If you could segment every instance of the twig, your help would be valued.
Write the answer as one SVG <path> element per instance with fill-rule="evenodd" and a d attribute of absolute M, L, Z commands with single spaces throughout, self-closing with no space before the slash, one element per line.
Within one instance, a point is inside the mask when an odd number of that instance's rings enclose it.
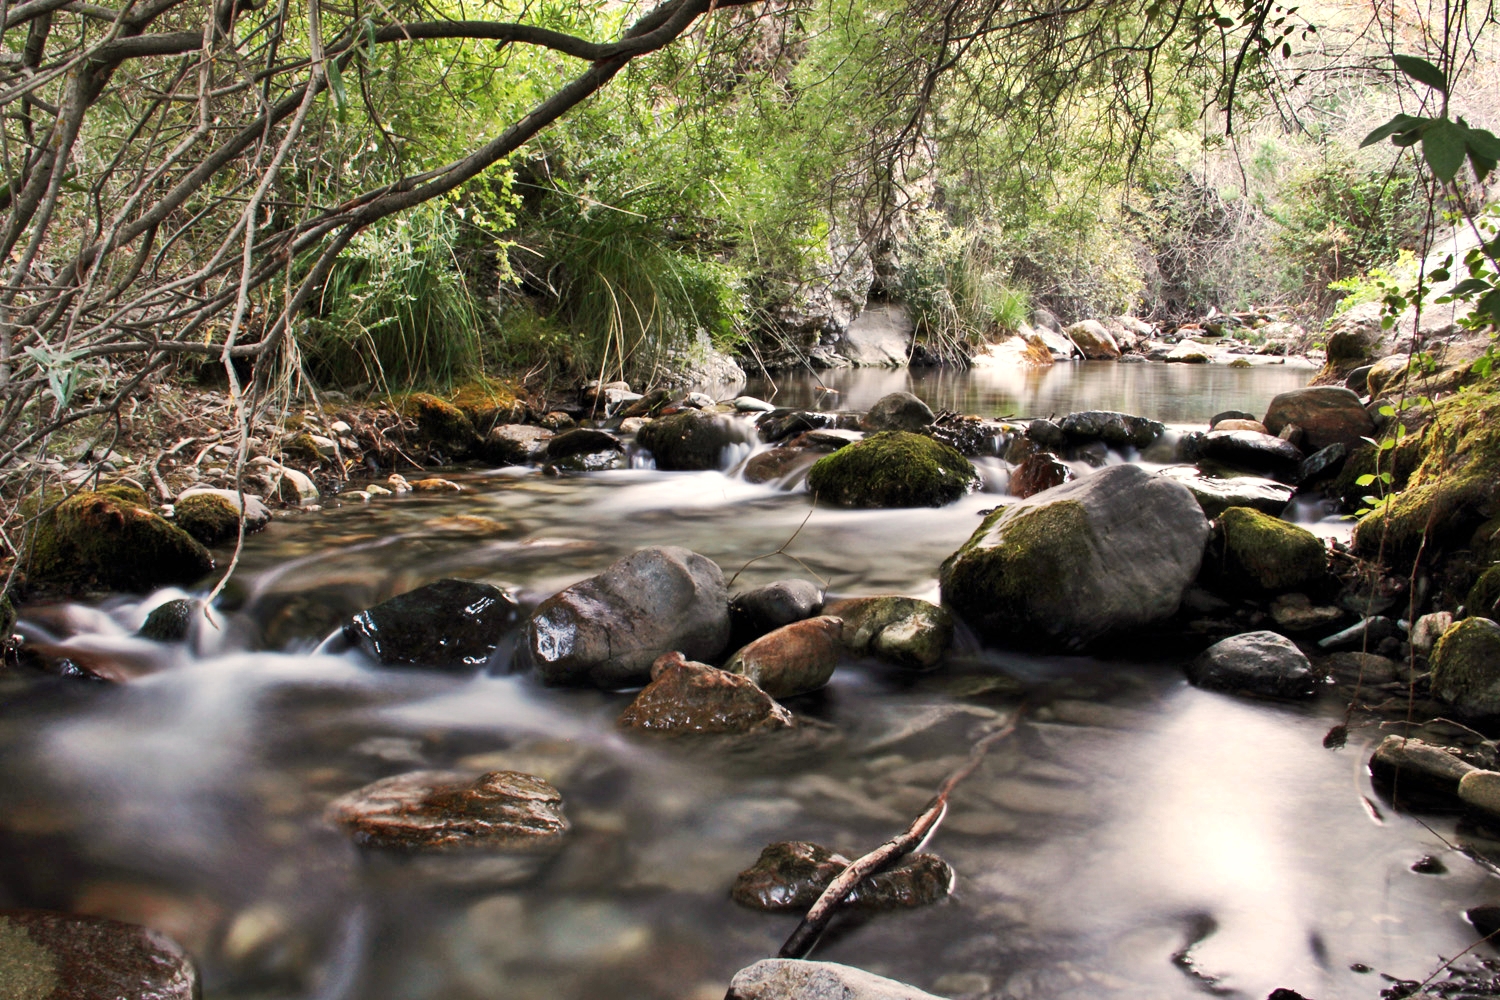
<path fill-rule="evenodd" d="M 786 550 L 800 533 L 810 519 L 816 507 L 817 494 L 813 494 L 813 504 L 809 509 L 807 514 L 792 535 L 776 550 L 752 558 L 742 565 L 740 569 L 731 577 L 726 586 L 732 587 L 737 579 L 747 568 L 755 563 L 777 555 L 786 554 Z M 810 573 L 817 577 L 826 590 L 828 581 L 815 572 L 800 559 L 794 556 L 789 556 Z"/>
<path fill-rule="evenodd" d="M 972 746 L 965 762 L 947 777 L 937 794 L 905 831 L 849 864 L 826 888 L 778 952 L 779 958 L 801 959 L 809 953 L 844 900 L 865 879 L 881 871 L 922 844 L 938 827 L 946 813 L 952 790 L 979 766 L 991 746 L 1013 733 L 1024 709 L 1018 707 L 1009 722 L 980 739 Z"/>
<path fill-rule="evenodd" d="M 161 452 L 153 459 L 148 468 L 152 480 L 163 503 L 171 503 L 174 499 L 174 495 L 167 485 L 160 472 L 159 465 L 163 458 L 175 454 L 183 448 L 197 441 L 197 437 L 186 437 L 175 443 L 172 447 Z"/>

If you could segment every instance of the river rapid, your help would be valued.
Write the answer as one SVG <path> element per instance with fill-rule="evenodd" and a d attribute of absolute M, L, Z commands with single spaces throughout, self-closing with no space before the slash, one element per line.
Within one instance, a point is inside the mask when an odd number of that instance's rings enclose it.
<path fill-rule="evenodd" d="M 929 845 L 958 871 L 955 894 L 939 906 L 842 920 L 814 953 L 948 996 L 1031 998 L 1262 996 L 1281 986 L 1320 1000 L 1378 997 L 1390 977 L 1421 980 L 1477 939 L 1462 911 L 1491 898 L 1491 876 L 1458 847 L 1486 845 L 1451 817 L 1406 815 L 1378 796 L 1364 766 L 1381 727 L 1356 727 L 1341 751 L 1321 746 L 1344 707 L 1334 693 L 1298 706 L 1234 698 L 1189 687 L 1175 655 L 1149 661 L 1020 655 L 963 637 L 947 669 L 918 677 L 869 661 L 843 662 L 828 689 L 787 705 L 826 724 L 810 739 L 753 748 L 625 737 L 613 725 L 630 694 L 544 688 L 527 675 L 462 676 L 375 668 L 356 654 L 324 655 L 317 647 L 350 613 L 445 575 L 482 580 L 510 590 L 527 608 L 644 545 L 680 544 L 718 561 L 737 590 L 788 577 L 822 578 L 831 596 L 896 593 L 936 600 L 938 567 L 1001 498 L 1003 463 L 981 461 L 988 488 L 941 510 L 812 511 L 807 493 L 747 483 L 728 472 L 664 473 L 650 467 L 549 479 L 528 468 L 446 471 L 467 492 L 386 497 L 291 514 L 249 539 L 216 628 L 201 627 L 189 649 L 133 638 L 149 609 L 181 592 L 23 610 L 22 632 L 132 675 L 120 686 L 59 680 L 3 689 L 0 716 L 0 904 L 80 911 L 147 924 L 175 936 L 199 961 L 207 1000 L 565 1000 L 602 997 L 719 1000 L 734 971 L 775 953 L 797 920 L 739 908 L 728 885 L 768 842 L 801 838 L 858 855 L 905 828 L 976 737 L 1026 703 L 1023 723 L 957 791 L 949 817 Z M 561 789 L 573 831 L 563 852 L 525 882 L 501 889 L 439 885 L 414 869 L 364 856 L 322 817 L 330 799 L 381 777 L 427 767 L 538 773 Z M 1309 368 L 1080 364 L 1034 373 L 842 371 L 754 384 L 743 390 L 784 405 L 864 409 L 886 392 L 908 388 L 937 410 L 1030 417 L 1097 407 L 1198 426 L 1223 409 L 1262 411 L 1275 393 L 1306 384 Z"/>

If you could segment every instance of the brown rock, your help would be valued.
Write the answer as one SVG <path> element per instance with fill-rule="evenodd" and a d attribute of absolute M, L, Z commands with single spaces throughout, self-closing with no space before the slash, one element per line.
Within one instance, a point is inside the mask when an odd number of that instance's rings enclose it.
<path fill-rule="evenodd" d="M 32 910 L 0 910 L 0 994 L 11 1000 L 191 1000 L 200 996 L 197 974 L 183 949 L 165 936 L 142 927 L 106 919 Z"/>
<path fill-rule="evenodd" d="M 741 905 L 765 911 L 804 910 L 813 904 L 837 875 L 851 863 L 850 859 L 811 842 L 790 841 L 774 843 L 763 849 L 755 865 L 739 874 L 731 889 L 731 897 Z M 950 894 L 954 880 L 954 870 L 942 859 L 930 854 L 914 854 L 904 859 L 896 866 L 866 879 L 846 898 L 846 905 L 867 910 L 917 907 L 935 902 Z"/>
<path fill-rule="evenodd" d="M 827 684 L 835 669 L 841 645 L 842 619 L 830 616 L 820 616 L 791 623 L 766 634 L 740 649 L 725 666 L 726 671 L 748 677 L 772 698 L 787 698 L 817 690 Z"/>
<path fill-rule="evenodd" d="M 765 483 L 779 480 L 807 470 L 822 454 L 791 447 L 777 447 L 753 455 L 746 463 L 742 471 L 743 478 L 750 483 Z"/>
<path fill-rule="evenodd" d="M 1010 476 L 1009 491 L 1016 496 L 1025 498 L 1072 480 L 1075 476 L 1071 469 L 1050 452 L 1035 452 L 1024 459 Z"/>
<path fill-rule="evenodd" d="M 1374 423 L 1354 392 L 1341 386 L 1311 386 L 1279 394 L 1273 399 L 1263 421 L 1269 433 L 1277 435 L 1289 424 L 1296 424 L 1304 433 L 1304 449 L 1310 453 L 1336 443 L 1342 443 L 1352 449 L 1361 443 L 1361 439 L 1374 433 Z"/>
<path fill-rule="evenodd" d="M 658 732 L 710 733 L 736 733 L 787 728 L 793 725 L 792 715 L 749 678 L 685 659 L 680 653 L 668 653 L 652 664 L 652 681 L 620 716 L 618 722 L 621 727 Z"/>
<path fill-rule="evenodd" d="M 1232 431 L 1236 430 L 1251 431 L 1264 434 L 1268 429 L 1259 421 L 1235 418 L 1218 421 L 1211 429 L 1218 431 Z"/>
<path fill-rule="evenodd" d="M 560 793 L 543 779 L 514 771 L 494 771 L 475 777 L 460 772 L 420 771 L 384 778 L 333 801 L 325 814 L 329 821 L 350 831 L 361 846 L 435 852 L 483 851 L 527 853 L 556 847 L 568 830 Z"/>

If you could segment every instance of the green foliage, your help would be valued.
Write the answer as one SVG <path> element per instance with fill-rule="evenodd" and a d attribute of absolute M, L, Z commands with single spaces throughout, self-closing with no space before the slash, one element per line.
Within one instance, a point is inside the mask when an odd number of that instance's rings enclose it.
<path fill-rule="evenodd" d="M 1001 233 L 953 225 L 938 213 L 930 210 L 912 214 L 905 237 L 896 248 L 900 266 L 895 290 L 912 309 L 920 331 L 941 348 L 961 350 L 998 331 L 1015 331 L 1030 318 L 1030 294 L 1025 288 L 1008 283 L 1011 263 L 996 246 L 1004 244 Z"/>

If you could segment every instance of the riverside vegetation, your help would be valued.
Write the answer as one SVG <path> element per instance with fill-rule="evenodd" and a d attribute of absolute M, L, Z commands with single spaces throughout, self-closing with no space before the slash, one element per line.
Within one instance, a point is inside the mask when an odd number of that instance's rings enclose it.
<path fill-rule="evenodd" d="M 1377 790 L 1393 808 L 1462 811 L 1482 829 L 1500 826 L 1500 555 L 1497 216 L 1485 203 L 1500 141 L 1462 116 L 1493 121 L 1485 19 L 1460 4 L 1362 32 L 1275 5 L 1112 4 L 1026 12 L 972 2 L 836 5 L 671 2 L 645 13 L 610 4 L 528 7 L 524 21 L 460 20 L 447 8 L 250 7 L 21 5 L 7 15 L 8 268 L 0 319 L 0 433 L 10 597 L 6 716 L 91 688 L 135 687 L 140 663 L 84 641 L 73 603 L 140 594 L 137 655 L 193 658 L 246 607 L 234 573 L 265 527 L 414 500 L 437 506 L 486 489 L 479 469 L 536 482 L 630 481 L 630 470 L 721 475 L 838 518 L 950 509 L 984 490 L 1000 499 L 948 555 L 921 571 L 937 598 L 840 590 L 816 572 L 737 588 L 727 565 L 670 540 L 638 547 L 585 578 L 560 553 L 541 594 L 435 573 L 377 603 L 291 607 L 245 646 L 281 652 L 306 639 L 347 667 L 528 678 L 541 688 L 596 689 L 621 733 L 671 755 L 804 762 L 841 753 L 850 735 L 817 710 L 839 673 L 876 668 L 913 685 L 981 663 L 984 725 L 903 785 L 939 793 L 881 855 L 780 838 L 721 893 L 756 909 L 814 911 L 781 952 L 732 976 L 730 998 L 931 996 L 848 965 L 801 960 L 826 925 L 857 936 L 856 910 L 940 908 L 964 867 L 917 848 L 992 746 L 1080 711 L 995 656 L 1140 657 L 1172 662 L 1200 689 L 1284 704 L 1334 696 L 1345 706 L 1325 745 L 1392 725 L 1368 762 Z M 505 893 L 558 885 L 589 843 L 610 843 L 608 778 L 507 766 L 422 766 L 393 750 L 378 777 L 313 788 L 290 811 L 350 840 L 373 882 Z M 268 929 L 61 904 L 29 874 L 1 882 L 0 982 L 31 995 L 195 996 L 204 953 L 215 985 L 248 997 L 258 975 L 313 996 L 305 958 Z M 1179 370 L 1305 368 L 1313 384 L 1187 428 L 1112 409 L 1025 416 L 939 412 L 905 391 L 855 411 L 818 382 L 819 406 L 780 406 L 740 391 L 746 367 L 767 374 L 886 364 L 1008 371 L 1101 363 Z M 1358 519 L 1347 539 L 1316 534 L 1282 516 L 1317 501 Z M 1007 996 L 988 971 L 930 977 L 947 995 Z M 1448 988 L 1483 992 L 1490 966 L 1433 959 Z M 1219 989 L 1194 956 L 1209 926 L 1170 957 L 1189 982 Z M 1340 136 L 1334 95 L 1376 115 Z M 793 560 L 797 531 L 740 557 Z M 1240 125 L 1271 109 L 1303 132 Z M 1480 940 L 1498 926 L 1476 898 L 1468 914 Z M 460 526 L 489 541 L 513 532 L 494 521 Z M 1386 139 L 1416 155 L 1395 161 L 1368 149 Z M 23 846 L 48 823 L 4 827 Z M 1423 995 L 1431 983 L 1401 979 L 1391 995 Z M 1187 142 L 1223 128 L 1222 151 Z"/>

